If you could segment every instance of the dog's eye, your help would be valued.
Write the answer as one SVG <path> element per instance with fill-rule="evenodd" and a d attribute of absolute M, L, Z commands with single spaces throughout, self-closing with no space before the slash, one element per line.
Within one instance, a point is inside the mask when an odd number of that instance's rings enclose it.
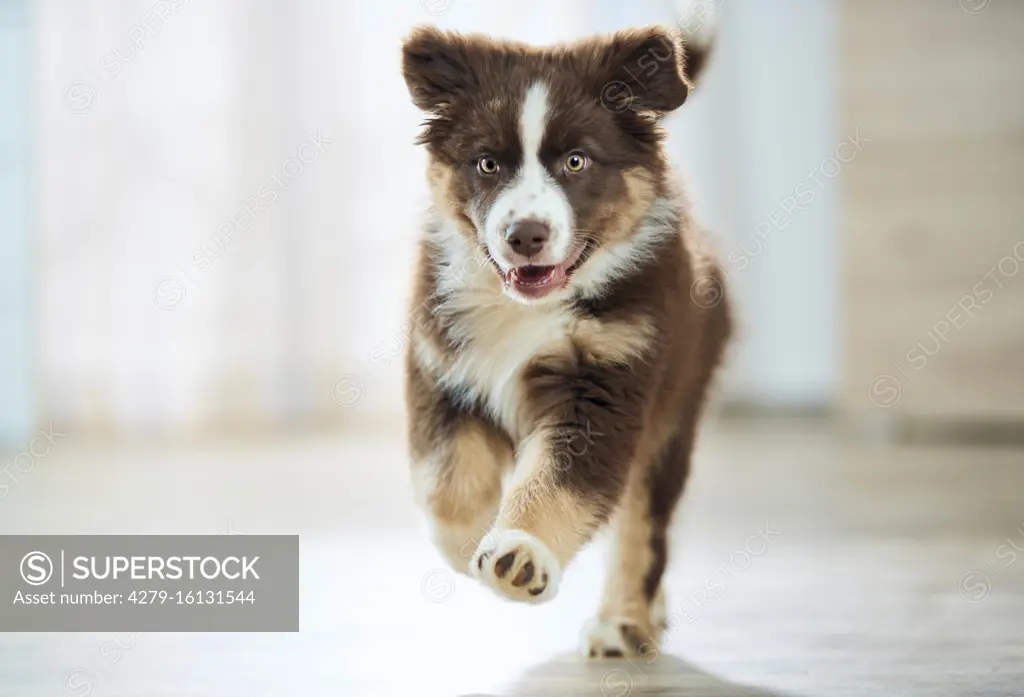
<path fill-rule="evenodd" d="M 490 176 L 497 173 L 499 168 L 497 161 L 493 157 L 485 155 L 479 158 L 477 164 L 478 170 L 480 174 Z"/>
<path fill-rule="evenodd" d="M 586 155 L 578 152 L 575 152 L 568 155 L 565 160 L 565 170 L 571 173 L 578 173 L 584 170 L 589 164 L 589 160 Z"/>

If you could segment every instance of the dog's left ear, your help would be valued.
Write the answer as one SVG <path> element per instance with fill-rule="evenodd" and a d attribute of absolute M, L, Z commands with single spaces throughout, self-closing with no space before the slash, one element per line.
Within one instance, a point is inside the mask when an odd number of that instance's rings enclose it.
<path fill-rule="evenodd" d="M 416 28 L 403 43 L 403 74 L 413 102 L 423 111 L 436 112 L 441 111 L 457 97 L 470 91 L 475 87 L 476 81 L 473 66 L 474 58 L 471 43 L 458 33 L 425 26 Z"/>
<path fill-rule="evenodd" d="M 642 29 L 619 31 L 609 38 L 586 41 L 575 50 L 603 105 L 611 111 L 644 111 L 662 114 L 675 110 L 684 103 L 692 86 L 686 77 L 684 69 L 684 53 L 680 35 L 677 31 L 662 27 L 650 27 Z"/>

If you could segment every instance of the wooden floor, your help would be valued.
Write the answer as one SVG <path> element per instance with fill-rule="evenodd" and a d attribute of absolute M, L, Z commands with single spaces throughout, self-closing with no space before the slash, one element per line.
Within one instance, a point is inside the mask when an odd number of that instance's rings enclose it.
<path fill-rule="evenodd" d="M 723 423 L 706 433 L 677 523 L 667 587 L 671 627 L 660 659 L 585 662 L 573 655 L 579 629 L 597 604 L 603 543 L 588 549 L 568 571 L 558 597 L 546 606 L 516 606 L 447 571 L 423 536 L 410 500 L 400 433 L 391 425 L 347 437 L 313 437 L 235 445 L 109 448 L 64 441 L 11 486 L 0 506 L 0 533 L 299 533 L 302 537 L 302 631 L 298 634 L 0 634 L 0 695 L 7 697 L 100 696 L 393 697 L 494 695 L 638 697 L 642 695 L 967 696 L 1024 696 L 1024 450 L 1002 448 L 893 448 L 845 443 L 814 422 Z M 117 655 L 101 649 L 113 640 L 122 644 Z"/>

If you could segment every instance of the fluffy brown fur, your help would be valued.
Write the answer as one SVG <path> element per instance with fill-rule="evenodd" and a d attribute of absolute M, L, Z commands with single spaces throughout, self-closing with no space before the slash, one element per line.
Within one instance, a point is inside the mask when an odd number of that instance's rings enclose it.
<path fill-rule="evenodd" d="M 415 485 L 440 548 L 452 565 L 512 599 L 536 602 L 554 597 L 562 569 L 603 524 L 613 523 L 615 544 L 602 608 L 583 638 L 589 656 L 642 651 L 657 639 L 664 600 L 660 581 L 667 562 L 666 532 L 690 468 L 690 455 L 707 388 L 729 337 L 730 323 L 722 277 L 674 183 L 663 149 L 660 116 L 683 105 L 697 78 L 683 63 L 704 64 L 702 46 L 686 47 L 671 31 L 651 27 L 544 49 L 422 27 L 405 41 L 403 69 L 414 102 L 429 115 L 420 139 L 430 153 L 428 180 L 434 201 L 421 236 L 407 365 L 408 429 Z M 571 243 L 584 252 L 566 272 L 566 283 L 534 303 L 510 290 L 500 237 L 489 236 L 491 214 L 501 197 L 523 181 L 532 165 L 554 206 L 569 206 Z M 563 164 L 568 153 L 585 153 L 589 168 L 577 174 Z M 493 158 L 497 173 L 482 173 L 481 157 Z"/>

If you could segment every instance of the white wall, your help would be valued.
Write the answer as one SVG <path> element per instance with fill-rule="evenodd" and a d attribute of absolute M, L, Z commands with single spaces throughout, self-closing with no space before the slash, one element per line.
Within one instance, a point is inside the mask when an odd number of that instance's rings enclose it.
<path fill-rule="evenodd" d="M 36 425 L 34 338 L 33 314 L 35 306 L 32 233 L 30 216 L 29 95 L 30 58 L 29 29 L 30 15 L 28 1 L 10 0 L 0 4 L 0 162 L 4 163 L 0 171 L 0 442 L 22 446 L 26 436 Z"/>
<path fill-rule="evenodd" d="M 38 77 L 33 96 L 40 139 L 35 147 L 40 194 L 34 198 L 39 263 L 9 255 L 11 226 L 4 227 L 1 281 L 27 290 L 26 268 L 41 276 L 39 310 L 16 298 L 6 326 L 21 326 L 38 317 L 40 345 L 0 343 L 0 370 L 8 382 L 28 376 L 28 359 L 38 357 L 44 417 L 87 427 L 138 429 L 275 423 L 279 419 L 345 420 L 353 409 L 387 411 L 399 405 L 404 308 L 418 212 L 426 203 L 422 150 L 412 146 L 421 116 L 409 102 L 399 69 L 400 40 L 414 24 L 432 23 L 543 42 L 652 22 L 674 22 L 683 10 L 667 0 L 495 3 L 488 0 L 445 0 L 436 15 L 430 2 L 382 3 L 189 3 L 160 26 L 137 52 L 127 40 L 153 6 L 146 0 L 109 0 L 66 8 L 60 0 L 36 2 L 35 51 Z M 834 149 L 832 25 L 835 0 L 711 1 L 720 10 L 720 43 L 704 85 L 668 124 L 674 153 L 688 172 L 706 220 L 725 237 L 724 254 L 750 239 L 756 228 Z M 732 397 L 775 404 L 819 403 L 830 398 L 835 382 L 835 188 L 829 182 L 784 230 L 772 232 L 768 246 L 742 269 L 730 268 L 745 329 L 726 384 Z M 319 128 L 335 145 L 279 193 L 277 204 L 224 245 L 210 269 L 197 273 L 189 261 L 198 248 L 215 245 L 228 218 Z M 20 414 L 34 413 L 25 383 L 2 384 L 0 401 L 13 394 Z M 114 49 L 131 53 L 118 74 L 104 72 L 102 58 Z M 94 90 L 85 105 L 76 90 L 88 82 Z M 356 385 L 359 399 L 349 404 L 349 385 Z"/>
<path fill-rule="evenodd" d="M 832 161 L 823 165 L 847 134 L 837 132 L 835 24 L 838 10 L 835 0 L 776 0 L 771 3 L 731 0 L 715 2 L 719 28 L 716 49 L 701 87 L 682 110 L 672 143 L 686 171 L 703 220 L 720 235 L 725 266 L 738 301 L 739 337 L 724 384 L 728 399 L 765 406 L 827 406 L 834 402 L 838 381 L 838 239 L 837 182 Z M 779 207 L 790 195 L 803 207 L 787 214 Z"/>

